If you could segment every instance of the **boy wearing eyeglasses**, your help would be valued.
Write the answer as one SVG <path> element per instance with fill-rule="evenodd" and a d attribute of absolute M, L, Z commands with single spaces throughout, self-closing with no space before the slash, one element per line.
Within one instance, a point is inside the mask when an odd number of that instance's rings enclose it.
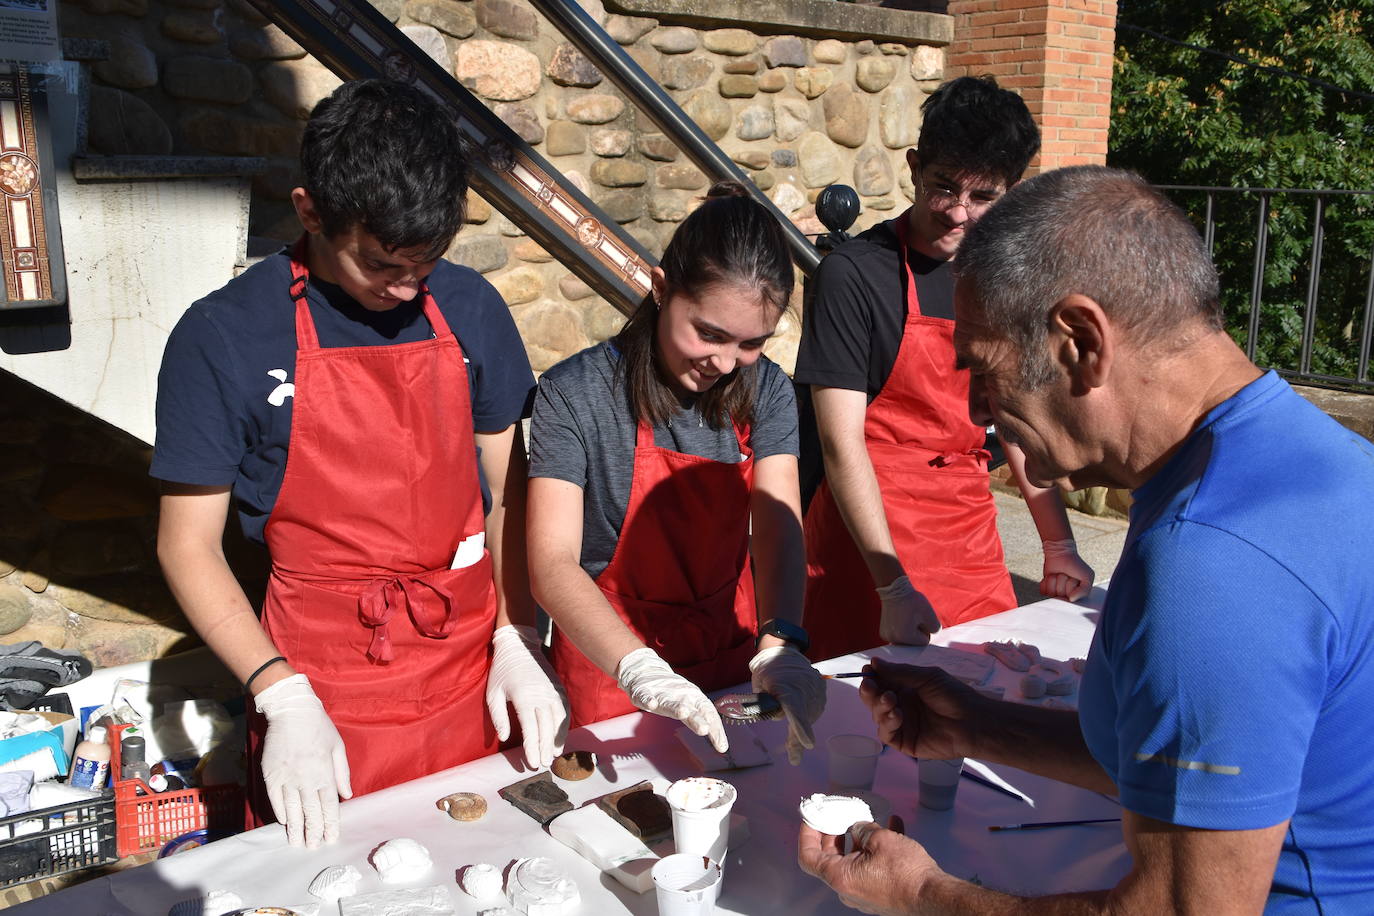
<path fill-rule="evenodd" d="M 804 519 L 808 557 L 806 606 L 812 659 L 831 658 L 886 642 L 923 645 L 938 628 L 1004 611 L 1017 605 L 1003 555 L 989 483 L 986 430 L 969 420 L 967 371 L 955 370 L 952 262 L 965 232 L 1017 181 L 1040 146 L 1039 132 L 1023 100 L 988 77 L 961 77 L 940 86 L 923 104 L 918 146 L 906 153 L 915 192 L 913 205 L 899 217 L 874 226 L 827 256 L 813 280 L 814 297 L 806 309 L 794 381 L 810 388 L 825 474 Z M 1079 557 L 1059 494 L 1029 484 L 1018 444 L 1004 436 L 1001 444 L 1041 536 L 1045 557 L 1041 594 L 1075 600 L 1090 592 L 1094 573 Z"/>

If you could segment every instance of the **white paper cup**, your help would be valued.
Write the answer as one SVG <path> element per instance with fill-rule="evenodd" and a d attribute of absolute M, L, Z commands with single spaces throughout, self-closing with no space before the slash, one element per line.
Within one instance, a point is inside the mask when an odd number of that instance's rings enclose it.
<path fill-rule="evenodd" d="M 723 863 L 728 843 L 730 812 L 737 795 L 734 786 L 725 781 L 709 777 L 691 777 L 674 782 L 665 794 L 672 813 L 675 847 L 676 853 L 707 857 L 717 863 Z"/>
<path fill-rule="evenodd" d="M 721 869 L 717 862 L 703 855 L 678 853 L 660 859 L 651 870 L 660 916 L 696 916 L 714 911 L 721 883 Z"/>
<path fill-rule="evenodd" d="M 921 758 L 918 762 L 919 804 L 928 809 L 941 811 L 951 809 L 954 804 L 964 760 L 962 757 L 952 759 L 931 759 Z"/>
<path fill-rule="evenodd" d="M 829 765 L 829 787 L 837 794 L 847 794 L 842 790 L 870 790 L 874 783 L 877 764 L 883 746 L 877 739 L 870 736 L 853 734 L 843 734 L 830 737 L 827 741 Z"/>

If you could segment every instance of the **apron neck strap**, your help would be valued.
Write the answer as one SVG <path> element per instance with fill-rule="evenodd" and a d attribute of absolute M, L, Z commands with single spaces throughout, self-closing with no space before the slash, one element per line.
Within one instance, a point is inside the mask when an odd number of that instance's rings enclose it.
<path fill-rule="evenodd" d="M 910 267 L 908 241 L 910 221 L 914 207 L 908 209 L 894 221 L 894 231 L 899 243 L 899 257 L 902 269 L 905 300 L 908 311 L 908 318 L 914 314 L 920 314 L 913 273 Z"/>
<path fill-rule="evenodd" d="M 309 271 L 307 265 L 309 235 L 303 233 L 292 247 L 290 255 L 292 279 L 289 292 L 295 307 L 295 317 L 297 346 L 299 350 L 320 349 L 314 322 L 309 310 L 306 293 L 309 279 Z M 436 338 L 452 334 L 450 328 L 432 296 L 426 281 L 422 281 L 419 288 L 423 313 L 430 324 Z"/>

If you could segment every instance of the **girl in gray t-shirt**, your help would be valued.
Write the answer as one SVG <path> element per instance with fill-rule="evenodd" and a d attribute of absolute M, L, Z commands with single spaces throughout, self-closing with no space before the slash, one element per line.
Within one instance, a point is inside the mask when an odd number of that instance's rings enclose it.
<path fill-rule="evenodd" d="M 734 183 L 721 183 L 679 227 L 653 274 L 653 290 L 616 338 L 575 355 L 542 375 L 532 417 L 528 531 L 531 590 L 555 623 L 553 662 L 569 694 L 575 726 L 640 709 L 679 718 L 722 751 L 726 743 L 718 713 L 703 693 L 747 681 L 777 696 L 789 714 L 789 757 L 812 745 L 811 724 L 824 707 L 824 683 L 799 651 L 807 640 L 800 624 L 804 568 L 797 475 L 797 421 L 791 382 L 761 351 L 787 307 L 794 276 L 783 235 L 773 216 Z"/>

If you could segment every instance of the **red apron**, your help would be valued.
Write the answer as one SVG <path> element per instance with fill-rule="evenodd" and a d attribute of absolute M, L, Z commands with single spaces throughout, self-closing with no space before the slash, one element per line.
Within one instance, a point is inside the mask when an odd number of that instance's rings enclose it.
<path fill-rule="evenodd" d="M 928 598 L 945 627 L 992 614 L 1017 606 L 996 526 L 996 511 L 989 485 L 984 429 L 972 423 L 968 415 L 969 373 L 954 370 L 953 320 L 922 315 L 907 255 L 908 212 L 895 222 L 904 273 L 907 315 L 897 358 L 886 383 L 866 410 L 865 437 L 898 558 L 914 586 Z M 812 500 L 804 522 L 807 554 L 806 624 L 812 640 L 809 655 L 818 661 L 882 644 L 878 632 L 881 608 L 872 578 L 825 481 Z"/>
<path fill-rule="evenodd" d="M 749 505 L 753 473 L 752 451 L 746 443 L 747 434 L 735 427 L 742 459 L 738 464 L 724 463 L 655 446 L 651 427 L 642 421 L 638 424 L 632 483 L 625 519 L 614 555 L 596 582 L 613 609 L 633 632 L 677 671 L 707 692 L 749 680 L 748 662 L 754 654 L 757 625 L 753 582 L 749 559 Z M 569 694 L 573 727 L 628 713 L 635 709 L 614 678 L 607 676 L 556 628 L 552 644 L 553 665 Z"/>
<path fill-rule="evenodd" d="M 461 570 L 448 569 L 459 541 L 485 530 L 467 375 L 462 350 L 425 286 L 419 291 L 434 339 L 388 346 L 320 348 L 305 294 L 304 238 L 292 255 L 297 350 L 292 421 L 285 477 L 264 533 L 273 565 L 261 619 L 264 629 L 295 670 L 306 674 L 345 743 L 355 796 L 368 793 L 489 754 L 499 747 L 483 700 L 496 607 L 490 555 Z M 273 820 L 258 770 L 265 719 L 253 713 L 250 734 L 252 816 L 259 824 Z"/>

